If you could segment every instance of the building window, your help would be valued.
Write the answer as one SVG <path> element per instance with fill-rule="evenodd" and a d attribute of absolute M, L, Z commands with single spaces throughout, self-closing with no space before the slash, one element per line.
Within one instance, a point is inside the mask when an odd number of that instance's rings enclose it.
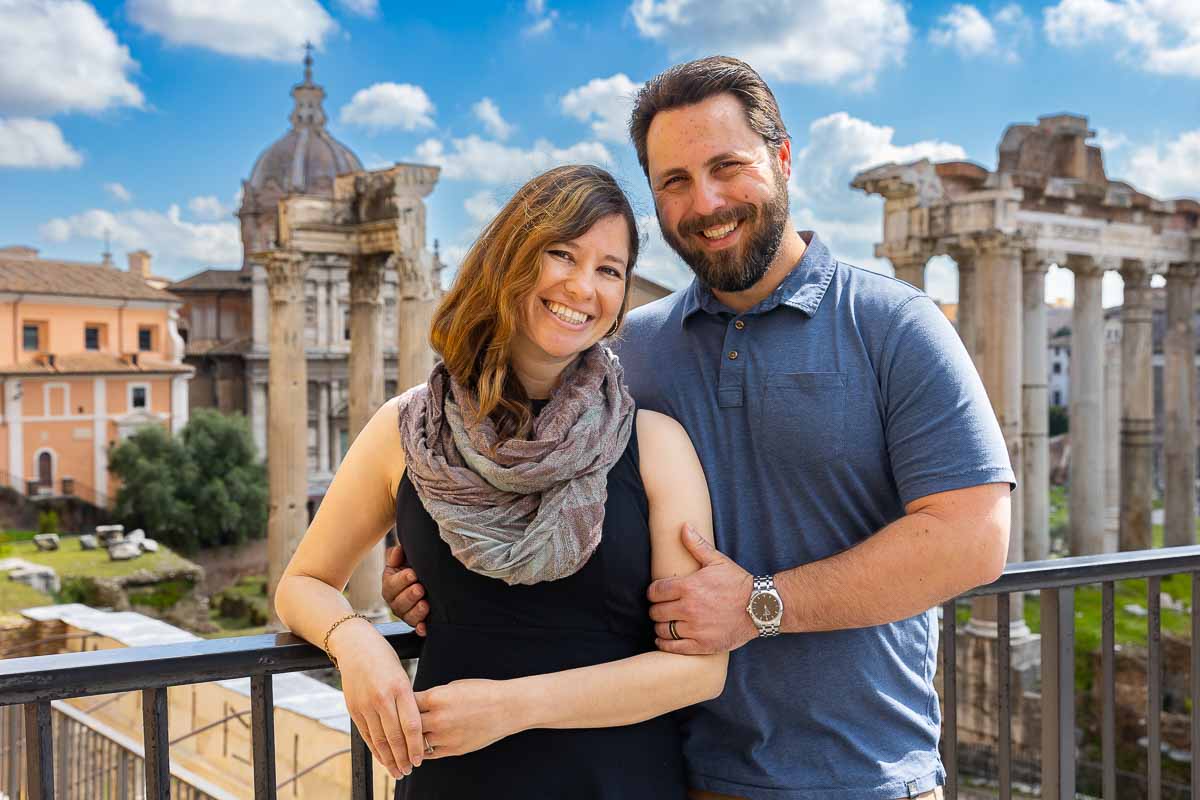
<path fill-rule="evenodd" d="M 131 400 L 130 404 L 133 409 L 147 409 L 147 388 L 142 386 L 134 386 L 131 391 Z"/>
<path fill-rule="evenodd" d="M 84 345 L 86 350 L 96 351 L 102 349 L 105 344 L 105 333 L 104 326 L 99 324 L 89 324 L 85 326 L 85 340 Z"/>
<path fill-rule="evenodd" d="M 1055 362 L 1053 365 L 1053 374 L 1061 374 L 1062 368 L 1061 362 Z"/>
<path fill-rule="evenodd" d="M 389 398 L 395 396 L 397 391 L 397 381 L 393 380 L 385 380 L 385 397 Z"/>
<path fill-rule="evenodd" d="M 1055 390 L 1053 394 L 1053 405 L 1060 406 L 1062 405 L 1062 398 L 1061 391 Z"/>
<path fill-rule="evenodd" d="M 43 323 L 27 323 L 23 323 L 23 349 L 27 351 L 37 351 L 41 350 L 41 346 Z"/>
<path fill-rule="evenodd" d="M 150 351 L 154 349 L 154 328 L 147 326 L 140 326 L 138 330 L 138 347 L 139 351 Z"/>

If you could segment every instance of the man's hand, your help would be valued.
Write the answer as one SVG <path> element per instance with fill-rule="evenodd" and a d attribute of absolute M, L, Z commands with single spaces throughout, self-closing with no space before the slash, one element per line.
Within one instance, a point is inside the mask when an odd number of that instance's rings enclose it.
<path fill-rule="evenodd" d="M 757 636 L 758 632 L 746 609 L 753 586 L 753 576 L 717 550 L 694 531 L 690 525 L 685 525 L 681 534 L 684 545 L 700 564 L 702 568 L 689 576 L 666 578 L 653 582 L 648 589 L 648 597 L 651 603 L 650 616 L 655 621 L 656 645 L 662 651 L 680 654 L 703 655 L 735 650 Z M 673 619 L 679 639 L 672 639 L 669 624 Z"/>
<path fill-rule="evenodd" d="M 406 566 L 401 545 L 387 548 L 385 566 L 382 579 L 382 594 L 383 598 L 394 614 L 412 627 L 419 636 L 426 636 L 425 620 L 429 612 L 428 602 L 424 600 L 424 588 L 418 581 L 414 570 Z"/>

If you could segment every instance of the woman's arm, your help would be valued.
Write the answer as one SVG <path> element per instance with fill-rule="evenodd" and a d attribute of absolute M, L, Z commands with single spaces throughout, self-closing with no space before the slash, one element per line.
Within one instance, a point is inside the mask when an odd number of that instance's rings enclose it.
<path fill-rule="evenodd" d="M 294 633 L 321 647 L 332 624 L 354 611 L 342 592 L 355 568 L 369 549 L 377 544 L 394 521 L 396 491 L 404 465 L 397 422 L 397 402 L 394 398 L 380 409 L 357 436 L 335 476 L 316 515 L 276 587 L 275 607 L 281 621 Z M 356 617 L 340 624 L 329 637 L 329 649 L 338 660 L 348 711 L 376 757 L 394 777 L 409 773 L 413 765 L 419 764 L 424 750 L 419 716 L 409 681 L 395 652 L 372 624 Z"/>
<path fill-rule="evenodd" d="M 504 681 L 462 680 L 416 694 L 424 728 L 439 757 L 471 752 L 508 735 L 531 728 L 592 728 L 633 724 L 719 695 L 724 687 L 728 655 L 724 653 L 710 656 L 680 656 L 662 652 L 651 652 L 609 663 Z M 643 482 L 649 499 L 653 575 L 655 579 L 695 572 L 699 566 L 681 542 L 681 528 L 690 523 L 703 538 L 713 541 L 711 507 L 703 471 L 687 433 L 674 419 L 652 412 L 640 411 L 636 420 Z"/>

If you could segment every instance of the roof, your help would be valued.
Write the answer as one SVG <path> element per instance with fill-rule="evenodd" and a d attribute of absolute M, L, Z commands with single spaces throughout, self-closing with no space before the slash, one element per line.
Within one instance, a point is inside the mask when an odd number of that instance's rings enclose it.
<path fill-rule="evenodd" d="M 137 363 L 132 363 L 128 358 L 101 352 L 80 353 L 55 355 L 51 366 L 49 357 L 43 356 L 36 361 L 0 366 L 0 375 L 10 375 L 49 376 L 63 374 L 94 374 L 189 373 L 194 372 L 192 367 L 138 354 Z"/>
<path fill-rule="evenodd" d="M 249 275 L 237 269 L 208 269 L 168 285 L 171 292 L 199 291 L 244 291 L 249 292 L 251 289 Z"/>
<path fill-rule="evenodd" d="M 98 264 L 51 260 L 15 255 L 10 251 L 0 251 L 0 292 L 31 293 L 119 299 L 139 299 L 178 303 L 180 299 L 165 291 L 149 286 L 142 277 L 119 269 Z"/>

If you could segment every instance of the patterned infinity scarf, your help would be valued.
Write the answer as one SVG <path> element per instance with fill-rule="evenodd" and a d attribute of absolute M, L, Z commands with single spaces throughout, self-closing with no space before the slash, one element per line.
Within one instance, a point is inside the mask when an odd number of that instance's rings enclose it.
<path fill-rule="evenodd" d="M 440 361 L 426 384 L 409 390 L 400 399 L 399 425 L 408 474 L 424 506 L 457 560 L 474 572 L 505 581 L 508 585 L 537 583 L 566 577 L 581 569 L 599 544 L 607 494 L 607 474 L 625 449 L 632 431 L 635 410 L 616 356 L 599 343 L 583 353 L 567 371 L 551 399 L 535 420 L 530 438 L 500 441 L 491 419 L 468 425 L 465 421 L 476 419 L 477 397 L 454 380 Z"/>

